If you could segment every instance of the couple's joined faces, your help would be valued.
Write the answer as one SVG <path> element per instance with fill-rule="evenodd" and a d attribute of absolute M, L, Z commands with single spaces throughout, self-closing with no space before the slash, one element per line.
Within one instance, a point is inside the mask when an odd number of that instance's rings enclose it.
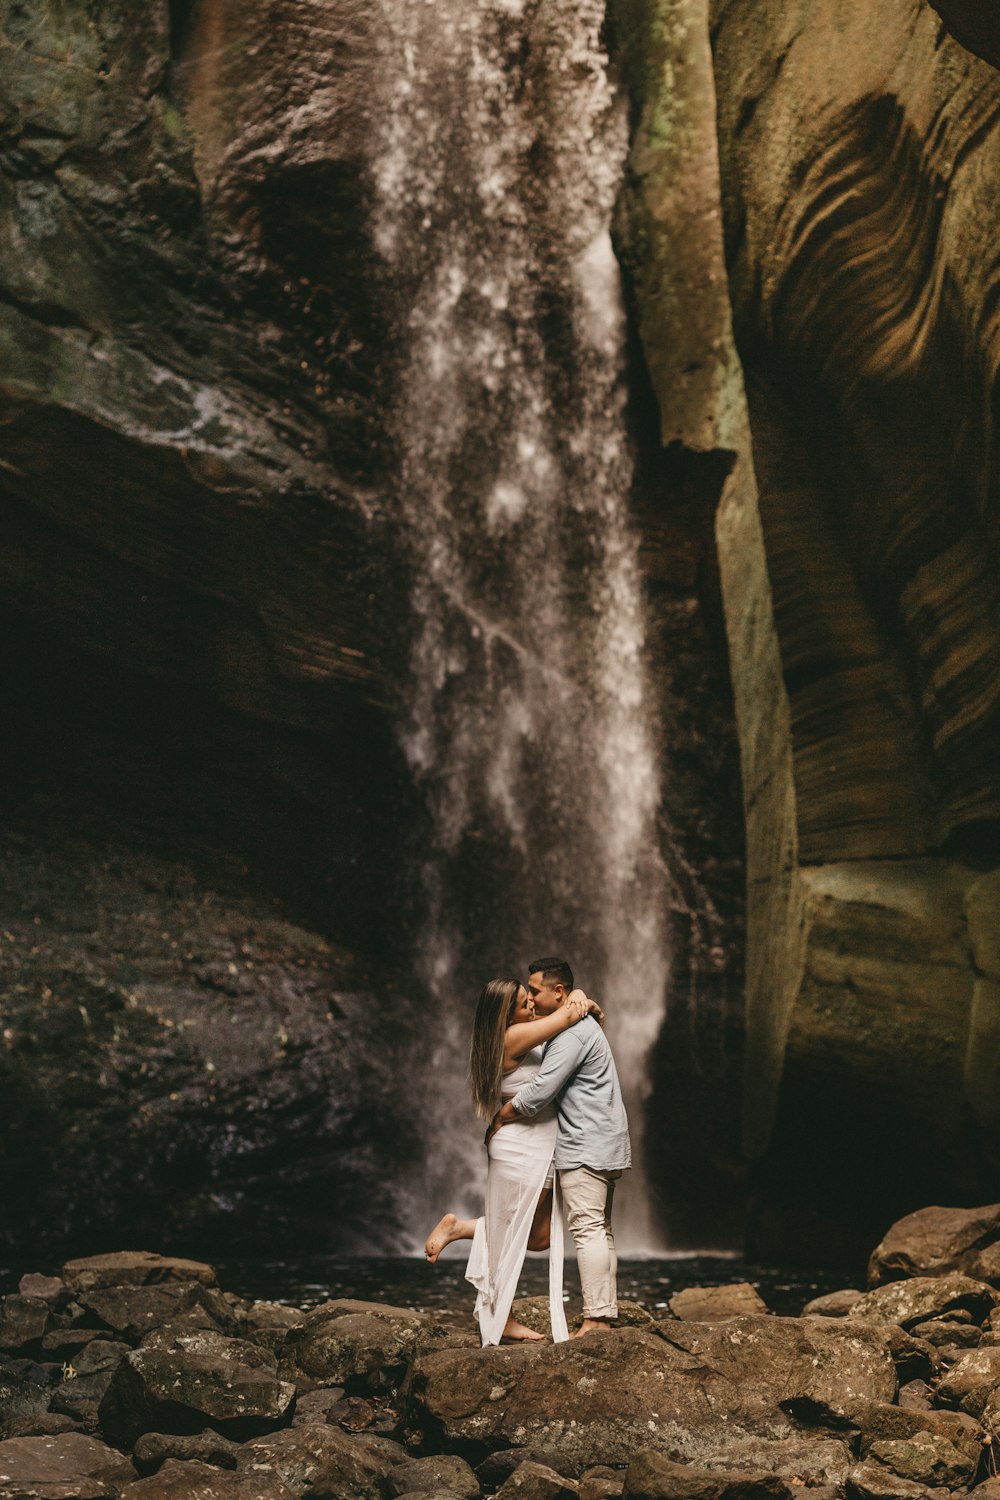
<path fill-rule="evenodd" d="M 546 979 L 540 969 L 529 976 L 527 990 L 535 1005 L 536 1013 L 541 1016 L 550 1015 L 563 1004 L 567 993 L 564 985 L 560 982 Z"/>
<path fill-rule="evenodd" d="M 518 993 L 511 1009 L 508 1025 L 520 1024 L 534 1020 L 536 1015 L 534 998 L 524 986 L 519 986 Z"/>

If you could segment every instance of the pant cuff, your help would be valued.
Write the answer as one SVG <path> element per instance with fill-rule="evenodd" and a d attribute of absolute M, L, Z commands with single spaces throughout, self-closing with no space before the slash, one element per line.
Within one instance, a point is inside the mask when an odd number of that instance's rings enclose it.
<path fill-rule="evenodd" d="M 595 1309 L 584 1308 L 584 1317 L 594 1319 L 616 1319 L 618 1315 L 618 1310 L 617 1305 L 606 1304 Z"/>

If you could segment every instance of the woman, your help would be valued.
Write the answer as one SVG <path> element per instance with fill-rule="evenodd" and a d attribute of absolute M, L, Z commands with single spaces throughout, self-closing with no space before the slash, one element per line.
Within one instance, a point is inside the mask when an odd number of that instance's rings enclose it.
<path fill-rule="evenodd" d="M 553 1160 L 557 1129 L 556 1109 L 552 1105 L 528 1120 L 507 1125 L 489 1139 L 485 1213 L 478 1221 L 445 1214 L 427 1240 L 425 1255 L 433 1263 L 446 1245 L 461 1238 L 473 1240 L 466 1276 L 478 1289 L 476 1308 L 483 1344 L 542 1340 L 543 1336 L 514 1321 L 510 1312 L 526 1250 L 551 1249 L 549 1287 L 552 1336 L 557 1343 L 568 1336 L 562 1297 L 562 1225 Z M 490 1122 L 504 1101 L 512 1097 L 538 1073 L 545 1042 L 599 1008 L 579 990 L 574 990 L 563 1007 L 547 1017 L 535 1018 L 534 1000 L 516 980 L 493 980 L 481 991 L 475 1016 L 470 1063 L 470 1081 L 477 1115 Z"/>

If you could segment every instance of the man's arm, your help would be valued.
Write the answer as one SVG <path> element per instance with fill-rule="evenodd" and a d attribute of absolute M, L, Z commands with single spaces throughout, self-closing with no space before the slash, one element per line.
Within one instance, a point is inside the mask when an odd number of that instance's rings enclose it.
<path fill-rule="evenodd" d="M 555 1099 L 579 1067 L 587 1042 L 588 1027 L 586 1021 L 554 1038 L 547 1048 L 538 1074 L 510 1100 L 501 1112 L 510 1111 L 508 1119 L 531 1118 Z"/>

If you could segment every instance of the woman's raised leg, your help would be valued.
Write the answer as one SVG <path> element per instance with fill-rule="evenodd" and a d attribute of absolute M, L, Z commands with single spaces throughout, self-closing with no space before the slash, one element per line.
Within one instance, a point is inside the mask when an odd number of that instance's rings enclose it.
<path fill-rule="evenodd" d="M 429 1263 L 434 1263 L 443 1249 L 452 1242 L 461 1239 L 474 1239 L 476 1221 L 471 1219 L 462 1220 L 452 1213 L 446 1213 L 437 1224 L 426 1241 L 425 1256 Z"/>

